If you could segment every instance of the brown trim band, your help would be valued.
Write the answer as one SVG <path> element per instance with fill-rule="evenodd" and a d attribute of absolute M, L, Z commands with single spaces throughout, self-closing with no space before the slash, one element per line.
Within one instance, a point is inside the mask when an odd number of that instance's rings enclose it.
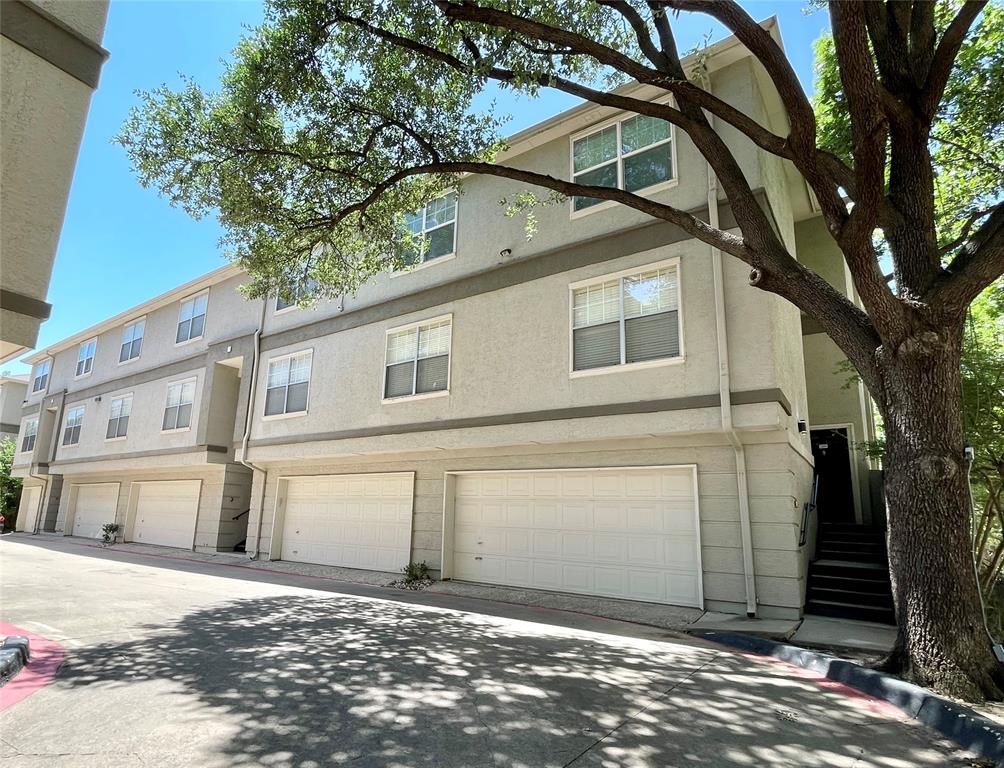
<path fill-rule="evenodd" d="M 107 50 L 34 4 L 23 0 L 5 0 L 0 15 L 0 34 L 26 49 L 93 89 L 97 88 L 103 63 L 110 56 Z"/>
<path fill-rule="evenodd" d="M 49 319 L 51 312 L 51 305 L 41 300 L 17 292 L 4 289 L 0 289 L 0 309 L 43 321 Z"/>
<path fill-rule="evenodd" d="M 249 441 L 250 448 L 295 443 L 329 441 L 448 430 L 498 426 L 606 416 L 638 414 L 720 407 L 721 400 L 718 393 L 666 399 L 574 407 L 507 414 L 441 420 L 297 435 L 285 437 L 253 439 Z M 733 404 L 758 404 L 776 402 L 790 414 L 790 405 L 780 389 L 766 389 L 733 393 Z"/>
<path fill-rule="evenodd" d="M 82 457 L 75 457 L 71 459 L 63 459 L 49 463 L 51 467 L 62 466 L 93 462 L 103 462 L 175 454 L 179 455 L 193 453 L 228 453 L 228 447 L 216 445 L 198 445 L 186 448 L 171 448 L 159 449 Z"/>
<path fill-rule="evenodd" d="M 766 388 L 768 389 L 751 390 L 731 393 L 731 400 L 733 405 L 741 405 L 760 404 L 768 402 L 776 402 L 781 406 L 788 416 L 792 416 L 792 408 L 790 402 L 780 388 Z"/>

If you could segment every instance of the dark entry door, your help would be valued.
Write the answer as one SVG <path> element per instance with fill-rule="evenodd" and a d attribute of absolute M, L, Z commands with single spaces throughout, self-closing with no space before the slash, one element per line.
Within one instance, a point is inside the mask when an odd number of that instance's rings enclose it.
<path fill-rule="evenodd" d="M 851 454 L 847 428 L 811 429 L 811 447 L 815 462 L 815 470 L 819 478 L 818 496 L 816 501 L 818 518 L 821 522 L 834 523 L 855 523 L 855 519 L 851 467 Z"/>

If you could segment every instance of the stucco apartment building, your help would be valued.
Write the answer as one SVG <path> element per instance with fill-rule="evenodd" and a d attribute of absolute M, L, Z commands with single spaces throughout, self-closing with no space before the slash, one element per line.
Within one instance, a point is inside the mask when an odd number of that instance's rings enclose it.
<path fill-rule="evenodd" d="M 803 514 L 813 481 L 813 422 L 845 431 L 848 479 L 856 478 L 846 515 L 859 523 L 870 520 L 867 467 L 852 445 L 870 436 L 869 410 L 861 386 L 833 373 L 842 355 L 787 302 L 748 286 L 747 268 L 669 225 L 614 205 L 578 199 L 542 209 L 537 234 L 528 243 L 520 221 L 505 217 L 497 201 L 521 188 L 501 179 L 470 177 L 411 219 L 429 238 L 414 269 L 376 277 L 353 295 L 303 308 L 275 298 L 248 302 L 237 292 L 244 276 L 235 266 L 224 267 L 37 353 L 22 421 L 16 472 L 26 479 L 20 525 L 90 537 L 114 519 L 124 540 L 218 552 L 244 548 L 248 556 L 384 570 L 423 560 L 442 577 L 787 618 L 801 615 L 812 536 L 803 537 Z M 728 227 L 732 214 L 710 181 L 707 165 L 686 136 L 652 120 L 583 104 L 512 137 L 507 162 L 558 176 L 603 175 Z M 850 290 L 843 266 L 795 172 L 725 128 L 721 130 L 791 251 L 842 289 Z M 715 93 L 779 131 L 777 98 L 753 59 L 731 39 L 713 47 L 708 73 Z"/>
<path fill-rule="evenodd" d="M 49 317 L 50 307 L 46 300 L 50 277 L 79 148 L 92 95 L 108 52 L 101 47 L 109 2 L 105 0 L 4 0 L 0 5 L 0 118 L 3 128 L 0 138 L 0 253 L 4 262 L 0 275 L 0 363 L 35 347 L 40 323 Z"/>

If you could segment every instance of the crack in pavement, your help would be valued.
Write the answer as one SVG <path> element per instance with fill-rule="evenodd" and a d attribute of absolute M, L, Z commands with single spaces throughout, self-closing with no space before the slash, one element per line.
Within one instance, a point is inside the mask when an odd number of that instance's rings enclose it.
<path fill-rule="evenodd" d="M 724 655 L 724 652 L 717 652 L 712 658 L 694 669 L 684 677 L 674 683 L 667 689 L 656 696 L 644 707 L 632 714 L 600 737 L 563 765 L 562 768 L 568 768 L 578 761 L 584 756 L 591 751 L 599 744 L 607 739 L 625 725 L 634 720 L 653 706 L 663 700 L 672 692 L 702 670 Z"/>

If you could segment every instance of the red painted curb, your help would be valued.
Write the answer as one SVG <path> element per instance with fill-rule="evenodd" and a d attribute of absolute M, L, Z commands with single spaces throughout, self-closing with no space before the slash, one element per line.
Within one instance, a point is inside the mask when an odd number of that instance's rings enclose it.
<path fill-rule="evenodd" d="M 823 675 L 776 658 L 757 654 L 738 651 L 732 651 L 746 658 L 759 662 L 782 668 L 791 675 L 814 683 L 821 688 L 858 701 L 863 707 L 874 714 L 896 720 L 904 719 L 903 711 L 889 702 L 870 695 L 837 681 L 832 680 Z"/>
<path fill-rule="evenodd" d="M 29 639 L 31 657 L 30 662 L 10 681 L 0 689 L 0 711 L 4 711 L 50 683 L 65 659 L 65 650 L 61 644 L 0 620 L 0 636 L 21 635 Z"/>

